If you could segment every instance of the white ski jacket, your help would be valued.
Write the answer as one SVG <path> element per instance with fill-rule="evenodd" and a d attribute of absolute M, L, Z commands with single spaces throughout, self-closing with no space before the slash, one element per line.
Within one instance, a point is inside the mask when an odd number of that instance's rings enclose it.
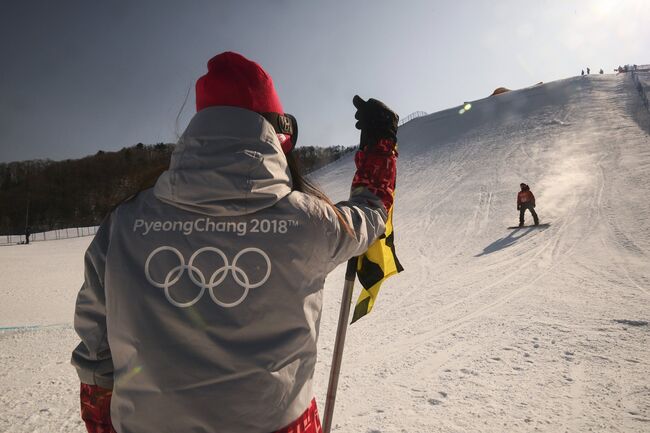
<path fill-rule="evenodd" d="M 268 433 L 289 424 L 306 410 L 313 396 L 312 387 L 324 281 L 330 271 L 353 256 L 362 254 L 385 230 L 386 212 L 378 198 L 364 189 L 354 190 L 349 201 L 335 205 L 356 235 L 356 239 L 347 234 L 331 206 L 318 199 L 293 191 L 287 163 L 272 126 L 256 113 L 233 107 L 210 107 L 197 113 L 174 149 L 169 170 L 160 177 L 154 187 L 119 205 L 101 225 L 85 256 L 85 280 L 78 295 L 74 323 L 81 342 L 71 356 L 82 382 L 112 389 L 111 418 L 117 433 Z"/>

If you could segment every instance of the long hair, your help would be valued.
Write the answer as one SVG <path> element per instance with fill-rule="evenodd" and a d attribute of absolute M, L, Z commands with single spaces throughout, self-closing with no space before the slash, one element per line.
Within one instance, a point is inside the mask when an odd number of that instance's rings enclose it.
<path fill-rule="evenodd" d="M 307 178 L 304 176 L 302 167 L 300 163 L 295 157 L 293 153 L 289 153 L 286 157 L 292 180 L 292 190 L 300 192 L 314 197 L 324 202 L 329 205 L 336 215 L 341 225 L 347 234 L 353 238 L 356 238 L 355 233 L 343 216 L 340 211 L 324 192 L 320 188 Z"/>

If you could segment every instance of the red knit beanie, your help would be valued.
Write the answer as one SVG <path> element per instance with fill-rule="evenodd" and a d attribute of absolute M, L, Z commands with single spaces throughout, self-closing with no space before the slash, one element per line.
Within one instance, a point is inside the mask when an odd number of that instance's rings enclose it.
<path fill-rule="evenodd" d="M 234 106 L 260 113 L 269 112 L 284 113 L 281 103 L 275 91 L 271 76 L 266 73 L 258 64 L 247 59 L 238 53 L 230 52 L 224 52 L 210 59 L 208 63 L 208 72 L 196 81 L 196 100 L 197 112 L 209 106 Z"/>

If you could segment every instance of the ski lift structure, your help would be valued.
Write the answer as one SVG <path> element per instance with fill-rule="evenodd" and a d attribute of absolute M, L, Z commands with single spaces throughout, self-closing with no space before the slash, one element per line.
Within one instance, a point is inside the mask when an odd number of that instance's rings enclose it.
<path fill-rule="evenodd" d="M 428 115 L 429 114 L 423 111 L 416 111 L 401 119 L 398 124 L 398 127 L 400 127 L 414 119 Z"/>

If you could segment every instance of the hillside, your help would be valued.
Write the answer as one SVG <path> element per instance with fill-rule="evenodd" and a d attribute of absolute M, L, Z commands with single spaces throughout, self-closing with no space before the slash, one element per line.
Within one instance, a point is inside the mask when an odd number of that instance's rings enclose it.
<path fill-rule="evenodd" d="M 395 218 L 397 251 L 407 271 L 387 283 L 373 315 L 350 329 L 337 416 L 341 431 L 421 432 L 504 431 L 645 431 L 650 421 L 650 382 L 647 375 L 650 363 L 650 204 L 648 200 L 650 167 L 650 118 L 629 74 L 572 78 L 475 101 L 469 111 L 459 116 L 457 107 L 411 121 L 400 130 L 400 155 Z M 536 194 L 540 219 L 552 225 L 547 229 L 505 230 L 518 222 L 515 201 L 520 181 L 528 183 Z M 323 362 L 328 364 L 341 276 L 332 277 L 323 327 Z M 339 179 L 348 177 L 353 167 L 339 164 L 320 173 L 320 182 L 339 199 L 347 193 Z M 326 389 L 326 369 L 317 370 L 322 390 Z"/>
<path fill-rule="evenodd" d="M 349 328 L 333 431 L 387 433 L 543 431 L 548 432 L 647 432 L 650 424 L 650 265 L 650 116 L 630 74 L 570 78 L 473 101 L 471 109 L 459 115 L 459 106 L 410 121 L 399 130 L 400 153 L 395 218 L 397 251 L 406 271 L 386 283 L 373 312 Z M 0 326 L 12 328 L 0 333 L 0 358 L 5 369 L 0 378 L 0 431 L 19 433 L 38 431 L 83 432 L 77 413 L 76 375 L 67 362 L 76 338 L 70 326 L 75 295 L 81 280 L 82 255 L 87 238 L 0 248 Z M 323 411 L 344 270 L 340 267 L 327 279 L 316 379 L 318 403 Z M 515 203 L 519 182 L 528 182 L 537 198 L 537 211 L 548 229 L 505 229 L 518 221 Z M 345 198 L 353 171 L 352 158 L 347 157 L 315 173 L 316 180 L 337 200 Z"/>

